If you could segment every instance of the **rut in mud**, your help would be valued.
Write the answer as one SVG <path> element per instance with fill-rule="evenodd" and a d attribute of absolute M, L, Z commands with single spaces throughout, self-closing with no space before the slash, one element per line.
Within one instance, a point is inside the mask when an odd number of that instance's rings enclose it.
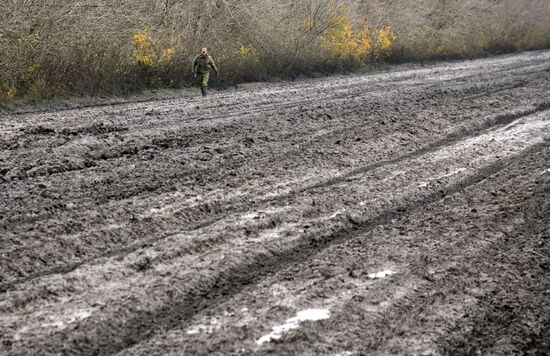
<path fill-rule="evenodd" d="M 185 91 L 161 100 L 95 105 L 57 110 L 3 113 L 0 120 L 0 354 L 211 354 L 285 354 L 490 353 L 549 352 L 550 310 L 550 56 L 549 50 L 470 61 L 405 67 L 375 74 L 306 80 L 292 83 L 252 84 L 214 94 L 206 101 Z"/>

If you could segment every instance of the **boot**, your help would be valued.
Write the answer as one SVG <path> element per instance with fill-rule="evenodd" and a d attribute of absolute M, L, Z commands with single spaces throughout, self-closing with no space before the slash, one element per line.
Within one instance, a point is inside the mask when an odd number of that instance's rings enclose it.
<path fill-rule="evenodd" d="M 202 96 L 205 97 L 207 96 L 207 88 L 205 87 L 201 87 Z"/>

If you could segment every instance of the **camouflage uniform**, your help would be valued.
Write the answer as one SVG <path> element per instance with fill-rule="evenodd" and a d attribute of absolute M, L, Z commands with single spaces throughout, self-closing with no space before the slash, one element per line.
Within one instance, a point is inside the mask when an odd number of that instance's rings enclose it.
<path fill-rule="evenodd" d="M 193 69 L 195 76 L 198 74 L 200 75 L 201 85 L 201 90 L 204 96 L 206 96 L 206 88 L 208 87 L 208 83 L 209 79 L 210 69 L 212 69 L 217 76 L 218 74 L 218 70 L 212 58 L 207 54 L 206 55 L 200 54 L 194 59 L 193 64 Z"/>

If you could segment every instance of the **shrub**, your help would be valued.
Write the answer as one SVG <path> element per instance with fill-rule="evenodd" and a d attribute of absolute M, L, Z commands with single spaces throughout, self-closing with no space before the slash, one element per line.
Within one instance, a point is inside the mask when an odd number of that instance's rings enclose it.
<path fill-rule="evenodd" d="M 109 0 L 51 0 L 46 7 L 42 0 L 13 0 L 0 2 L 0 101 L 68 94 L 91 94 L 134 91 L 147 87 L 175 87 L 193 84 L 191 61 L 201 47 L 208 46 L 227 83 L 268 79 L 275 76 L 292 77 L 317 71 L 352 70 L 376 61 L 422 60 L 428 58 L 469 57 L 494 52 L 550 47 L 550 10 L 546 0 L 523 2 L 512 0 L 466 0 L 459 2 L 424 1 L 334 0 L 305 0 L 286 2 L 271 0 L 205 0 L 198 2 L 170 0 L 155 2 L 140 0 L 121 0 L 115 5 Z"/>

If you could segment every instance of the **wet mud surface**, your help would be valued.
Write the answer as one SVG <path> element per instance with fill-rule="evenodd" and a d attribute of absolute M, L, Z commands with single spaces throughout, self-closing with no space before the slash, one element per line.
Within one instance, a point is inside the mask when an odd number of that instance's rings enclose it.
<path fill-rule="evenodd" d="M 237 89 L 215 92 L 205 101 L 196 93 L 182 92 L 165 99 L 0 114 L 0 354 L 111 354 L 132 355 L 260 354 L 349 355 L 376 354 L 549 354 L 550 320 L 550 51 L 541 51 L 469 61 L 407 67 L 363 76 L 346 76 L 282 83 L 244 85 Z"/>

